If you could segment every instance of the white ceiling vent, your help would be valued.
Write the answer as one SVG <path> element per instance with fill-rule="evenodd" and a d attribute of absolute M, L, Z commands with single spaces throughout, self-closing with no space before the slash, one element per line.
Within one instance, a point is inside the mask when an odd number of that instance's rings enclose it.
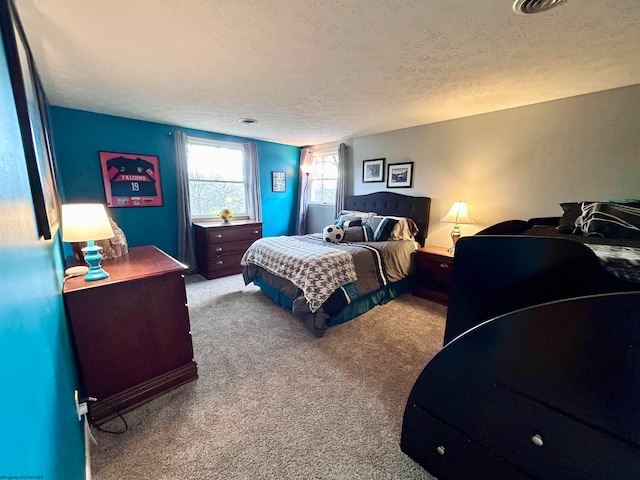
<path fill-rule="evenodd" d="M 566 0 L 517 0 L 514 2 L 513 9 L 517 14 L 533 14 L 542 12 L 551 9 L 561 4 Z"/>

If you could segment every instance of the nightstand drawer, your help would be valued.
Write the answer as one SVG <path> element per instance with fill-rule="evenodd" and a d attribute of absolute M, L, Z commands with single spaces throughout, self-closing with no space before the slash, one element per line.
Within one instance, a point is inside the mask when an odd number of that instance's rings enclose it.
<path fill-rule="evenodd" d="M 431 246 L 421 248 L 416 251 L 414 255 L 416 267 L 413 290 L 414 295 L 442 304 L 448 305 L 449 295 L 449 291 L 452 281 L 453 257 L 446 247 L 439 247 Z"/>
<path fill-rule="evenodd" d="M 451 285 L 452 280 L 453 258 L 447 258 L 447 259 L 426 254 L 422 254 L 418 253 L 416 256 L 416 261 L 417 267 L 421 272 L 429 275 L 432 281 L 446 285 Z"/>

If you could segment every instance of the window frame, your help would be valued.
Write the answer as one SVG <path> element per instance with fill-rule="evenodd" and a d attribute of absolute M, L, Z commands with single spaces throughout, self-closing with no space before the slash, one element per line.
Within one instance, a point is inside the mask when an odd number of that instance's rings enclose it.
<path fill-rule="evenodd" d="M 315 161 L 316 157 L 321 157 L 336 156 L 336 162 L 337 172 L 335 177 L 336 185 L 339 179 L 339 161 L 340 163 L 338 147 L 327 149 L 312 151 L 313 166 L 314 168 L 308 180 L 309 198 L 308 205 L 313 205 L 336 206 L 335 196 L 331 202 L 313 200 L 311 197 L 313 190 L 313 181 L 333 180 L 333 178 L 314 178 L 314 175 L 316 166 Z"/>
<path fill-rule="evenodd" d="M 239 150 L 242 154 L 242 160 L 243 166 L 242 170 L 243 182 L 236 182 L 232 181 L 222 182 L 214 180 L 191 179 L 190 175 L 190 171 L 187 167 L 187 182 L 195 181 L 217 183 L 242 183 L 244 187 L 245 197 L 245 210 L 247 207 L 248 189 L 247 182 L 247 160 L 243 143 L 188 136 L 187 139 L 187 162 L 189 162 L 188 153 L 190 144 Z M 221 221 L 219 214 L 213 213 L 204 215 L 200 214 L 193 214 L 192 211 L 191 216 L 192 221 Z M 243 212 L 239 214 L 234 213 L 233 219 L 249 219 L 249 212 Z M 189 189 L 189 196 L 191 202 L 191 189 Z"/>

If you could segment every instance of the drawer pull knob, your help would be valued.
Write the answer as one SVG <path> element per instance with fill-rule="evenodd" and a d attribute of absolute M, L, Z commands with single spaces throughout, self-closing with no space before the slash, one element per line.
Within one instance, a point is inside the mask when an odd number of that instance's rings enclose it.
<path fill-rule="evenodd" d="M 436 450 L 439 455 L 443 455 L 445 454 L 445 450 L 444 446 L 438 446 Z"/>
<path fill-rule="evenodd" d="M 440 266 L 441 268 L 445 268 L 445 269 L 449 267 L 448 264 L 444 263 L 441 263 Z"/>
<path fill-rule="evenodd" d="M 543 439 L 542 439 L 541 435 L 537 434 L 534 434 L 531 439 L 534 444 L 535 445 L 540 447 L 544 445 Z"/>
<path fill-rule="evenodd" d="M 221 252 L 223 251 L 223 247 L 216 247 L 215 251 L 217 252 Z"/>
<path fill-rule="evenodd" d="M 216 263 L 217 265 L 221 265 L 225 262 L 224 261 L 220 259 L 221 260 L 217 260 Z"/>
<path fill-rule="evenodd" d="M 223 235 L 218 233 L 219 234 L 215 234 L 214 237 L 217 238 L 222 238 Z"/>
<path fill-rule="evenodd" d="M 259 231 L 258 230 L 254 230 L 253 234 L 254 233 L 255 234 L 259 234 Z"/>

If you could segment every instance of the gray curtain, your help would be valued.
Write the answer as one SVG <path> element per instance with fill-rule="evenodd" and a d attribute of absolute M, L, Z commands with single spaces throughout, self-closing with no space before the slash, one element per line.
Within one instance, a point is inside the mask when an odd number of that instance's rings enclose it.
<path fill-rule="evenodd" d="M 310 148 L 305 147 L 301 149 L 300 162 L 300 170 L 299 175 L 300 179 L 299 184 L 299 192 L 298 213 L 296 225 L 296 235 L 302 235 L 306 234 L 307 220 L 307 213 L 310 195 L 309 186 L 309 174 L 305 173 L 303 170 L 308 167 L 312 167 L 313 163 L 312 153 Z"/>
<path fill-rule="evenodd" d="M 181 263 L 185 264 L 188 268 L 186 273 L 192 273 L 196 271 L 196 261 L 191 220 L 189 193 L 188 168 L 188 157 L 187 153 L 188 143 L 187 135 L 183 131 L 176 130 L 174 133 L 177 170 L 178 229 L 178 259 Z"/>
<path fill-rule="evenodd" d="M 247 211 L 251 220 L 262 221 L 261 197 L 259 165 L 258 159 L 257 146 L 256 142 L 248 142 L 243 145 L 245 164 L 246 191 Z"/>
<path fill-rule="evenodd" d="M 346 180 L 347 173 L 346 156 L 347 147 L 345 143 L 340 143 L 338 151 L 338 175 L 335 202 L 335 213 L 334 217 L 337 217 L 340 211 L 344 209 L 345 200 Z"/>

